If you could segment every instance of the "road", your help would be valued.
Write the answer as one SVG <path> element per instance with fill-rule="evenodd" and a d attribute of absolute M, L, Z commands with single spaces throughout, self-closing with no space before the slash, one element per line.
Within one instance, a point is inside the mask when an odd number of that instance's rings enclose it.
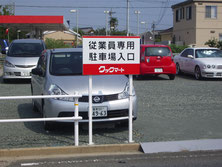
<path fill-rule="evenodd" d="M 174 81 L 169 80 L 167 76 L 162 76 L 155 78 L 147 77 L 141 80 L 135 80 L 134 84 L 138 98 L 138 119 L 134 122 L 133 131 L 133 140 L 138 143 L 143 142 L 181 140 L 204 139 L 213 139 L 222 138 L 222 128 L 221 124 L 222 120 L 222 80 L 217 80 L 213 79 L 200 81 L 195 80 L 192 76 L 184 75 L 182 76 L 177 76 Z M 49 132 L 44 131 L 42 122 L 37 123 L 5 123 L 0 125 L 0 148 L 14 148 L 52 146 L 66 146 L 73 145 L 74 141 L 73 132 L 73 127 L 70 125 L 60 124 L 55 131 Z M 0 119 L 25 118 L 30 118 L 41 117 L 40 114 L 32 111 L 31 100 L 13 100 L 9 101 L 0 101 Z M 96 144 L 112 144 L 125 143 L 128 139 L 128 131 L 126 127 L 118 126 L 114 128 L 107 126 L 99 125 L 96 127 L 102 127 L 93 130 L 93 142 Z M 15 81 L 7 84 L 3 83 L 0 77 L 0 96 L 21 95 L 30 95 L 30 81 Z M 80 145 L 84 145 L 88 144 L 88 131 L 84 129 L 80 129 Z"/>
<path fill-rule="evenodd" d="M 39 160 L 34 159 L 24 160 L 11 163 L 8 167 L 21 167 L 26 166 L 33 167 L 31 166 L 38 167 L 68 167 L 74 166 L 77 167 L 114 167 L 112 166 L 119 167 L 158 167 L 162 166 L 167 167 L 198 167 L 222 167 L 222 152 L 220 151 L 215 152 L 211 151 L 209 152 L 190 152 L 172 153 L 150 154 L 125 155 L 116 155 L 102 156 L 80 157 L 72 157 L 48 159 L 37 159 Z"/>

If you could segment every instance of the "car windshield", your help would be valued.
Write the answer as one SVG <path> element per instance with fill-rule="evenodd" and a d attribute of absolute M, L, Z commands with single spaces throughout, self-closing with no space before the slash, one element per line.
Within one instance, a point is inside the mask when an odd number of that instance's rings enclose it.
<path fill-rule="evenodd" d="M 221 50 L 213 49 L 198 49 L 194 52 L 196 52 L 196 58 L 222 58 L 222 52 Z"/>
<path fill-rule="evenodd" d="M 53 75 L 81 75 L 82 73 L 82 52 L 66 52 L 64 53 L 54 53 L 51 55 L 50 66 L 50 74 Z"/>
<path fill-rule="evenodd" d="M 145 51 L 145 56 L 171 56 L 171 53 L 168 47 L 147 47 Z"/>
<path fill-rule="evenodd" d="M 9 50 L 8 56 L 15 57 L 39 57 L 42 52 L 44 48 L 43 47 L 40 43 L 13 43 Z"/>

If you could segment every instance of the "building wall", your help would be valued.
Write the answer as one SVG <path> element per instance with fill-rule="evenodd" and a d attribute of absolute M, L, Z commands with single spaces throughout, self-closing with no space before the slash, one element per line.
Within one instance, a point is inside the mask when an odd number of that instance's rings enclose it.
<path fill-rule="evenodd" d="M 181 6 L 177 6 L 177 7 L 173 9 L 174 17 L 174 24 L 173 39 L 174 37 L 176 43 L 180 41 L 182 41 L 183 44 L 188 45 L 204 46 L 205 42 L 213 38 L 219 39 L 219 34 L 221 34 L 221 39 L 222 37 L 222 1 L 220 0 L 213 0 L 213 2 L 210 0 L 203 0 L 200 2 L 192 2 L 192 3 Z M 210 18 L 206 18 L 206 6 L 217 6 L 217 18 L 215 19 Z M 185 9 L 185 15 L 184 19 L 179 20 L 181 21 L 176 22 L 176 10 L 180 10 L 178 9 L 183 8 Z M 189 7 L 187 6 L 192 6 L 192 19 L 187 21 L 186 16 L 186 7 Z"/>
<path fill-rule="evenodd" d="M 197 18 L 197 22 L 196 29 L 197 33 L 196 35 L 198 40 L 197 41 L 197 45 L 200 46 L 205 46 L 204 43 L 210 39 L 217 38 L 215 39 L 219 40 L 219 35 L 222 34 L 222 1 L 217 1 L 221 3 L 205 3 L 207 2 L 201 3 L 196 3 L 197 7 L 197 14 L 196 12 Z M 206 18 L 206 6 L 217 6 L 217 18 Z"/>
<path fill-rule="evenodd" d="M 190 4 L 176 8 L 173 10 L 174 14 L 174 20 L 173 25 L 174 23 L 173 32 L 173 37 L 176 43 L 180 42 L 185 45 L 195 44 L 196 42 L 196 33 L 195 29 L 196 23 L 196 14 L 195 16 L 196 9 L 194 4 Z M 176 10 L 180 10 L 181 8 L 184 9 L 184 15 L 183 19 L 180 19 L 177 23 L 176 20 Z M 187 20 L 186 16 L 187 12 L 186 11 L 187 7 L 189 7 L 191 6 L 192 13 L 191 15 L 191 19 Z"/>
<path fill-rule="evenodd" d="M 161 34 L 161 41 L 172 41 L 172 33 L 167 33 L 169 34 Z"/>

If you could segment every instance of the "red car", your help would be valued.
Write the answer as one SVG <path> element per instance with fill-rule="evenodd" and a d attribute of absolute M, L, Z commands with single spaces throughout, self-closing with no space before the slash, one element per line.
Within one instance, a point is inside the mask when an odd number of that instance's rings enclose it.
<path fill-rule="evenodd" d="M 170 47 L 166 45 L 141 45 L 140 52 L 140 75 L 135 77 L 138 77 L 149 74 L 157 76 L 161 74 L 165 74 L 169 76 L 170 80 L 174 80 L 175 79 L 176 71 L 176 66 L 173 60 L 173 55 Z"/>

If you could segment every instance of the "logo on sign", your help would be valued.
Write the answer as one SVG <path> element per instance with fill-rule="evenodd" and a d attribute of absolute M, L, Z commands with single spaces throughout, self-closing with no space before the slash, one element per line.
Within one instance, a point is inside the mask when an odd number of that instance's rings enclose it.
<path fill-rule="evenodd" d="M 121 72 L 121 73 L 125 71 L 123 68 L 113 67 L 106 68 L 105 66 L 100 66 L 98 70 L 99 70 L 99 73 L 116 73 L 114 72 L 118 73 L 116 72 Z"/>

